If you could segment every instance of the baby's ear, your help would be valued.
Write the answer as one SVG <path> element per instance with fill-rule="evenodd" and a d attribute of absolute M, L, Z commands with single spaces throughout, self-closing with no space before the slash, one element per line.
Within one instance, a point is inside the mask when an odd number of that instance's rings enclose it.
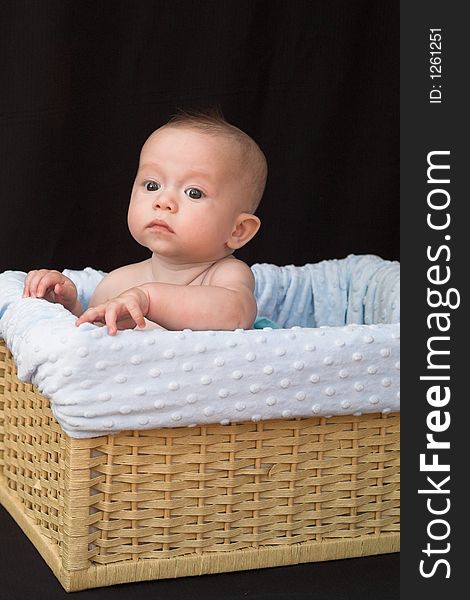
<path fill-rule="evenodd" d="M 260 226 L 260 219 L 255 215 L 248 213 L 241 213 L 237 218 L 229 238 L 226 243 L 227 247 L 235 250 L 240 248 L 243 246 L 253 238 L 257 232 Z"/>

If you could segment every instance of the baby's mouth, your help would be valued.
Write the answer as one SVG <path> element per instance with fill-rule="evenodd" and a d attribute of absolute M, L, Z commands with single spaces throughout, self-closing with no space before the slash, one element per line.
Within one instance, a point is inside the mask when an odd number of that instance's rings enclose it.
<path fill-rule="evenodd" d="M 169 232 L 170 233 L 174 233 L 174 231 L 165 221 L 157 219 L 157 220 L 152 221 L 147 227 L 153 229 L 158 230 L 165 230 Z"/>

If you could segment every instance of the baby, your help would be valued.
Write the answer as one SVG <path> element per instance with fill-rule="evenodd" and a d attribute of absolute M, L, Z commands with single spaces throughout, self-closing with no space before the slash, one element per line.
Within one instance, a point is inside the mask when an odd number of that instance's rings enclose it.
<path fill-rule="evenodd" d="M 245 133 L 228 123 L 218 114 L 189 115 L 184 113 L 178 115 L 150 135 L 141 151 L 139 165 L 132 191 L 128 214 L 129 229 L 135 240 L 150 250 L 153 255 L 145 261 L 121 267 L 108 274 L 95 289 L 87 310 L 83 313 L 74 283 L 58 271 L 43 269 L 29 272 L 25 280 L 23 296 L 41 298 L 60 303 L 78 317 L 77 325 L 87 322 L 105 323 L 111 336 L 119 329 L 160 327 L 172 330 L 187 328 L 198 330 L 229 330 L 252 327 L 257 312 L 254 294 L 254 278 L 249 266 L 232 256 L 233 252 L 246 244 L 258 231 L 261 221 L 254 214 L 264 191 L 267 172 L 266 159 L 257 144 Z"/>

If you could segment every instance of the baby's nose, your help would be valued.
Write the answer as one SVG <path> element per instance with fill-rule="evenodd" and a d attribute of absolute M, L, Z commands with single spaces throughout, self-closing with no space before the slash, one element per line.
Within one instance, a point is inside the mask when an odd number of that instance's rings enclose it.
<path fill-rule="evenodd" d="M 154 208 L 156 209 L 167 210 L 173 212 L 177 211 L 177 204 L 174 197 L 172 193 L 167 191 L 162 191 L 154 201 Z"/>

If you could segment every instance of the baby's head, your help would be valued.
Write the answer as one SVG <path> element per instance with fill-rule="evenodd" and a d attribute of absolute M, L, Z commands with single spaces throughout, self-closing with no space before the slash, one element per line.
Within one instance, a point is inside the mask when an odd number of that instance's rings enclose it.
<path fill-rule="evenodd" d="M 138 171 L 132 192 L 128 218 L 130 231 L 136 240 L 157 254 L 183 262 L 201 262 L 217 260 L 246 244 L 258 231 L 260 221 L 254 214 L 263 194 L 267 172 L 266 159 L 256 143 L 244 132 L 226 122 L 219 113 L 193 114 L 181 113 L 171 119 L 168 123 L 151 134 L 142 148 Z"/>
<path fill-rule="evenodd" d="M 230 162 L 230 171 L 226 176 L 233 176 L 238 178 L 238 182 L 243 184 L 238 200 L 242 209 L 247 212 L 254 213 L 260 203 L 265 187 L 267 175 L 267 164 L 265 156 L 254 140 L 243 131 L 227 122 L 219 111 L 214 110 L 206 113 L 187 113 L 181 112 L 171 118 L 168 123 L 156 131 L 153 135 L 165 129 L 193 130 L 195 132 L 212 138 L 212 143 L 220 144 L 220 150 L 226 153 L 224 157 L 226 161 Z"/>

